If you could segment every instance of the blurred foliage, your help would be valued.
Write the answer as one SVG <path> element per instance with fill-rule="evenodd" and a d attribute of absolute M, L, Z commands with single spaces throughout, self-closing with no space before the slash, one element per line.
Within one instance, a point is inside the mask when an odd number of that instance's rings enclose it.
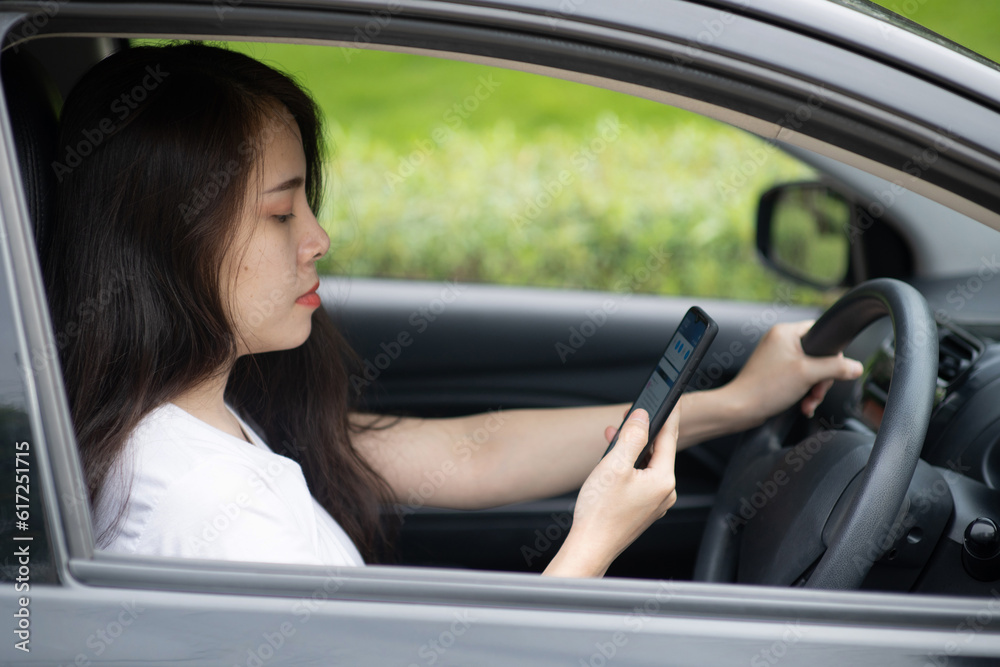
<path fill-rule="evenodd" d="M 323 269 L 346 274 L 582 288 L 772 300 L 777 280 L 755 257 L 752 220 L 759 192 L 772 183 L 809 177 L 809 171 L 752 136 L 693 117 L 667 128 L 632 128 L 610 115 L 594 122 L 589 138 L 554 129 L 525 142 L 511 123 L 499 123 L 489 132 L 457 131 L 447 142 L 402 156 L 364 135 L 340 135 L 336 140 L 339 155 L 331 164 L 333 204 L 321 216 L 332 237 L 332 247 Z M 719 187 L 729 179 L 745 185 Z M 648 278 L 642 266 L 658 267 Z M 748 178 L 737 169 L 747 164 Z M 619 127 L 617 138 L 609 129 Z"/>
<path fill-rule="evenodd" d="M 429 57 L 348 48 L 235 42 L 234 47 L 292 74 L 315 96 L 325 114 L 331 149 L 327 206 L 319 215 L 334 242 L 321 270 L 351 275 L 584 288 L 759 300 L 772 299 L 782 281 L 759 262 L 753 245 L 755 208 L 761 192 L 777 183 L 810 178 L 811 171 L 752 135 L 679 109 L 595 87 L 519 72 Z M 995 59 L 1000 58 L 1000 3 L 983 1 L 901 0 L 880 4 Z M 620 134 L 591 158 L 581 159 L 581 152 L 601 134 L 601 122 L 619 122 Z M 667 255 L 666 265 L 647 280 L 636 280 L 637 271 L 655 255 Z M 831 297 L 804 287 L 793 291 L 798 302 L 821 303 Z"/>
<path fill-rule="evenodd" d="M 783 280 L 758 262 L 754 245 L 754 221 L 759 194 L 776 183 L 812 177 L 812 171 L 751 134 L 680 109 L 603 89 L 531 74 L 421 56 L 350 49 L 251 43 L 231 45 L 292 74 L 314 95 L 326 114 L 330 153 L 327 205 L 319 217 L 332 236 L 332 249 L 320 267 L 325 272 L 353 275 L 562 287 L 771 301 Z M 827 300 L 819 293 L 803 287 L 794 291 L 800 301 L 815 303 Z M 661 267 L 647 278 L 641 268 L 648 263 Z"/>

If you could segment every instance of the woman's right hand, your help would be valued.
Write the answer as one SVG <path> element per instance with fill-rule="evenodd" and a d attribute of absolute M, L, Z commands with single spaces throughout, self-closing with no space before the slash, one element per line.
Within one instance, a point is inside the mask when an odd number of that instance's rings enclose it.
<path fill-rule="evenodd" d="M 552 576 L 601 577 L 617 556 L 656 520 L 662 517 L 676 501 L 674 463 L 680 418 L 679 404 L 674 409 L 657 437 L 648 466 L 644 469 L 635 469 L 634 464 L 648 440 L 648 414 L 643 410 L 635 410 L 622 427 L 616 446 L 594 469 L 581 487 L 574 512 L 573 524 L 566 540 L 543 574 Z"/>

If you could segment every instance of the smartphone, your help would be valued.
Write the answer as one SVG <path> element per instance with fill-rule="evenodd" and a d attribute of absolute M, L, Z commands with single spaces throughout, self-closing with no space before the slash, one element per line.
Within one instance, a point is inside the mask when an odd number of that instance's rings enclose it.
<path fill-rule="evenodd" d="M 680 397 L 718 331 L 718 325 L 699 307 L 692 307 L 685 315 L 639 395 L 630 408 L 623 422 L 638 408 L 646 410 L 650 421 L 648 442 L 635 463 L 635 468 L 645 468 L 648 463 L 656 436 Z M 605 456 L 615 447 L 621 430 L 620 426 L 606 451 Z"/>

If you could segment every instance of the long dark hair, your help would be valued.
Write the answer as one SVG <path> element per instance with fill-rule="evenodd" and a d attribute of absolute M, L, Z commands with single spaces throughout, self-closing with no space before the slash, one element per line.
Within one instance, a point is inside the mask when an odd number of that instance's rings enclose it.
<path fill-rule="evenodd" d="M 313 211 L 319 212 L 323 190 L 320 116 L 312 99 L 288 76 L 239 53 L 200 44 L 132 47 L 108 57 L 87 73 L 69 96 L 63 110 L 59 154 L 53 168 L 59 181 L 55 222 L 40 241 L 45 276 L 63 371 L 92 504 L 116 465 L 130 434 L 147 413 L 228 367 L 236 356 L 236 334 L 220 293 L 222 259 L 232 247 L 247 192 L 266 140 L 265 131 L 276 114 L 293 116 L 302 136 L 307 168 L 306 193 Z M 391 500 L 387 484 L 352 447 L 350 440 L 348 375 L 356 358 L 322 309 L 316 309 L 309 339 L 297 349 L 242 356 L 234 364 L 225 393 L 228 403 L 259 426 L 272 449 L 299 461 L 312 494 L 339 522 L 368 561 L 380 559 L 387 535 L 378 510 Z"/>

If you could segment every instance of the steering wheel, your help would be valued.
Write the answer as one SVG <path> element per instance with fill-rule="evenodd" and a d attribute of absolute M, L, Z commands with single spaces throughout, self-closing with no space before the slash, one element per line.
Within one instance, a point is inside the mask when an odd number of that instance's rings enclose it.
<path fill-rule="evenodd" d="M 933 405 L 938 359 L 936 324 L 922 295 L 909 285 L 893 279 L 875 279 L 856 286 L 831 306 L 802 338 L 803 349 L 809 355 L 820 356 L 840 353 L 861 330 L 884 315 L 892 320 L 895 350 L 892 379 L 878 433 L 872 445 L 870 436 L 839 430 L 825 430 L 790 448 L 782 446 L 799 406 L 795 406 L 748 433 L 727 466 L 700 545 L 694 580 L 729 581 L 835 589 L 858 589 L 882 550 L 891 527 L 898 518 L 921 453 Z"/>

